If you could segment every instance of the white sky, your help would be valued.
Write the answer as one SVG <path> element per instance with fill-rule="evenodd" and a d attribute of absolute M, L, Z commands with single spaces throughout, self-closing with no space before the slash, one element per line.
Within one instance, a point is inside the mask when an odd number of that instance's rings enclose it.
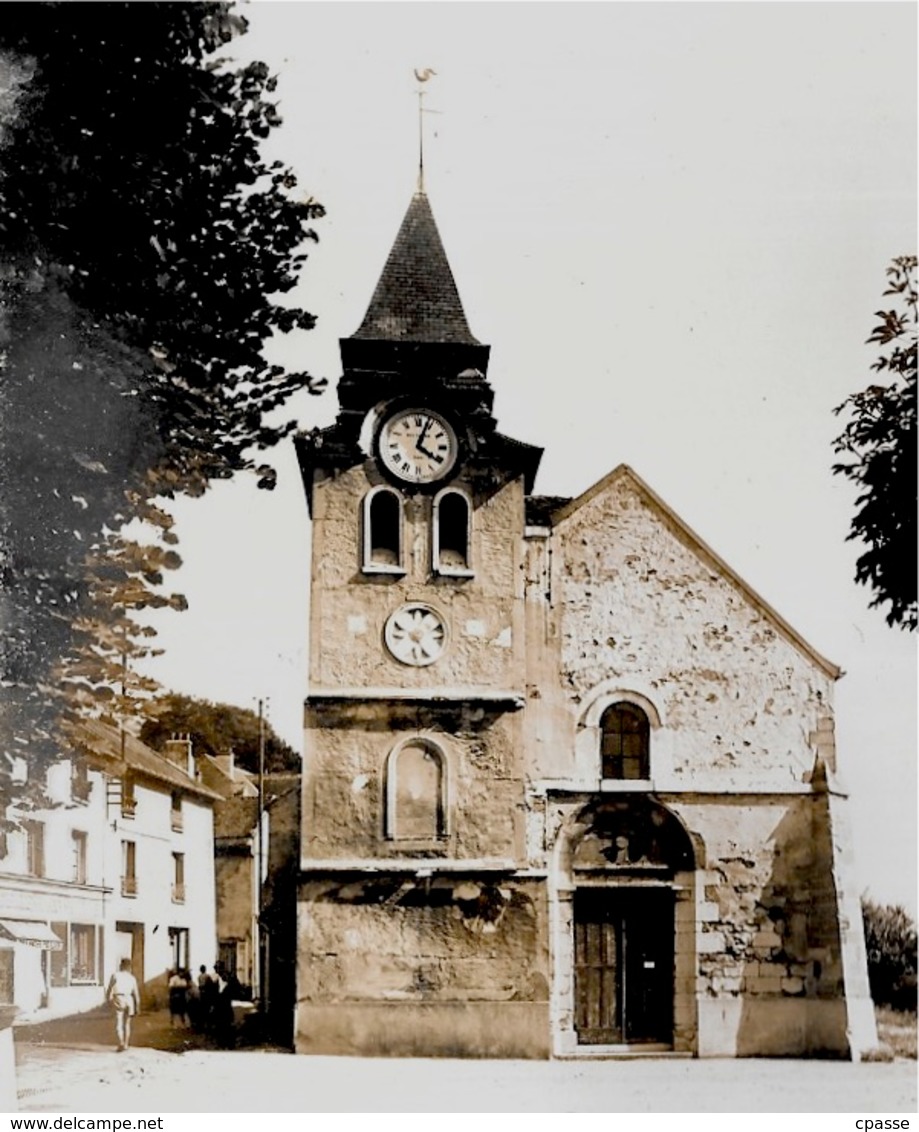
<path fill-rule="evenodd" d="M 329 210 L 295 298 L 320 317 L 317 329 L 284 344 L 277 356 L 317 375 L 339 377 L 338 338 L 356 330 L 413 191 L 418 152 L 414 67 L 434 67 L 427 97 L 427 189 L 474 335 L 493 346 L 490 370 L 500 430 L 546 449 L 536 491 L 577 495 L 619 463 L 627 463 L 817 648 L 848 673 L 837 687 L 838 758 L 850 789 L 861 880 L 874 897 L 916 909 L 916 678 L 914 638 L 888 627 L 852 580 L 858 548 L 845 542 L 855 492 L 831 473 L 835 405 L 868 382 L 875 349 L 865 346 L 891 257 L 916 251 L 916 7 L 881 3 L 264 3 L 245 9 L 252 28 L 237 50 L 265 60 L 278 75 L 283 124 L 270 147 Z M 256 491 L 253 482 L 217 485 L 203 500 L 175 504 L 184 567 L 169 580 L 190 599 L 189 613 L 157 615 L 163 656 L 150 669 L 167 687 L 248 707 L 268 695 L 272 723 L 299 750 L 305 682 L 309 535 L 306 507 L 292 449 L 274 455 L 281 481 L 275 493 Z M 338 403 L 332 392 L 296 403 L 301 427 L 330 423 Z"/>

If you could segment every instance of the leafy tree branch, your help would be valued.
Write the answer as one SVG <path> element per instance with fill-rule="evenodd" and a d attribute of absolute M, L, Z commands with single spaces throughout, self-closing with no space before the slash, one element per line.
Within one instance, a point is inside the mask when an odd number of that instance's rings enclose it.
<path fill-rule="evenodd" d="M 917 624 L 917 559 L 916 536 L 917 490 L 916 403 L 917 367 L 917 319 L 916 256 L 897 257 L 887 269 L 889 284 L 883 294 L 894 302 L 890 309 L 876 311 L 878 321 L 867 341 L 884 348 L 872 369 L 884 379 L 849 397 L 834 411 L 848 418 L 844 429 L 834 442 L 834 452 L 843 458 L 833 466 L 834 474 L 843 474 L 857 486 L 856 510 L 848 538 L 860 541 L 868 547 L 856 562 L 856 581 L 872 589 L 871 607 L 887 607 L 887 624 L 914 631 Z"/>

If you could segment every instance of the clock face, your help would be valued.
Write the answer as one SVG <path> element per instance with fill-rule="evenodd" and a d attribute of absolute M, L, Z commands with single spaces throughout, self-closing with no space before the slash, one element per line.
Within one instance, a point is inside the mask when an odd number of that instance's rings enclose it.
<path fill-rule="evenodd" d="M 410 483 L 430 483 L 448 475 L 456 463 L 458 452 L 457 437 L 452 427 L 445 418 L 427 409 L 409 409 L 397 412 L 382 425 L 378 441 L 378 457 L 382 465 L 399 478 Z"/>
<path fill-rule="evenodd" d="M 384 630 L 384 639 L 387 647 L 394 657 L 403 663 L 415 666 L 424 666 L 434 663 L 443 653 L 446 643 L 446 627 L 440 614 L 427 604 L 414 603 L 403 606 L 389 617 Z"/>

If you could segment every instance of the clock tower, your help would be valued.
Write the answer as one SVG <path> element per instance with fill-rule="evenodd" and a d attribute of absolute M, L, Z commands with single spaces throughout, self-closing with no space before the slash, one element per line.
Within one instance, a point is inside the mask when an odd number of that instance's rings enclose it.
<path fill-rule="evenodd" d="M 462 1033 L 489 1052 L 545 1056 L 548 968 L 530 881 L 513 879 L 527 865 L 522 717 L 525 709 L 524 511 L 542 451 L 497 431 L 487 373 L 490 350 L 471 334 L 427 197 L 419 191 L 413 196 L 360 328 L 341 343 L 340 411 L 332 427 L 296 438 L 312 523 L 312 576 L 299 929 L 298 1048 L 310 1051 L 428 1053 L 456 1043 Z M 492 1016 L 510 981 L 521 986 L 513 1005 L 514 1033 L 533 1035 L 504 1049 Z M 528 1009 L 540 1016 L 533 1028 L 521 1024 Z M 486 957 L 497 956 L 486 976 Z"/>

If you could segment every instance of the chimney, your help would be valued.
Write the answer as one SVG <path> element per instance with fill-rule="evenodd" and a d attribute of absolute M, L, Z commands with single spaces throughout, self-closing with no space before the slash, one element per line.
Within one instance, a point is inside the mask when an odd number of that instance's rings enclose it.
<path fill-rule="evenodd" d="M 165 744 L 163 753 L 167 761 L 181 770 L 191 778 L 195 777 L 192 739 L 190 734 L 174 734 Z"/>

